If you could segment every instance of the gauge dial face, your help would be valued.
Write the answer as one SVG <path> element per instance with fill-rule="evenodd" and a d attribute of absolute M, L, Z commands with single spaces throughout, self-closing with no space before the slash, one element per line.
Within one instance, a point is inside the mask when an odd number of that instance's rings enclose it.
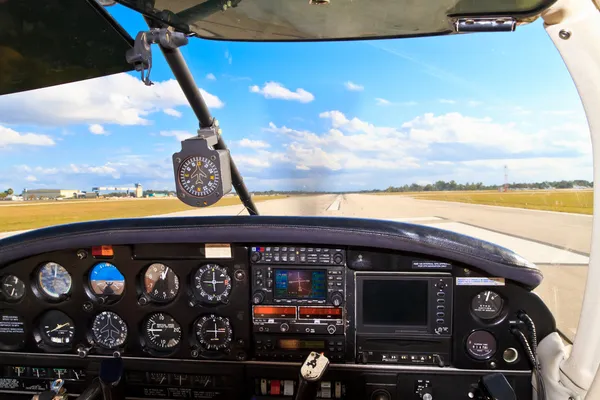
<path fill-rule="evenodd" d="M 91 289 L 94 294 L 100 296 L 120 296 L 123 294 L 125 287 L 125 278 L 117 268 L 113 264 L 106 262 L 102 262 L 95 265 L 90 272 L 89 279 Z"/>
<path fill-rule="evenodd" d="M 166 373 L 150 373 L 149 376 L 149 380 L 151 384 L 160 385 L 164 385 L 168 384 L 168 377 Z"/>
<path fill-rule="evenodd" d="M 212 194 L 218 189 L 221 184 L 220 172 L 215 163 L 207 157 L 199 156 L 192 156 L 184 160 L 181 164 L 178 171 L 178 180 L 179 184 L 184 190 L 188 194 L 194 197 L 206 197 Z"/>
<path fill-rule="evenodd" d="M 177 321 L 168 314 L 159 312 L 150 315 L 144 322 L 144 336 L 146 340 L 146 344 L 150 347 L 156 350 L 170 350 L 179 345 L 181 338 L 181 327 Z"/>
<path fill-rule="evenodd" d="M 0 291 L 5 299 L 9 301 L 17 301 L 21 299 L 25 294 L 25 285 L 23 281 L 17 277 L 13 275 L 7 275 L 2 278 L 0 286 Z"/>
<path fill-rule="evenodd" d="M 102 347 L 109 349 L 113 349 L 121 346 L 126 342 L 128 330 L 127 326 L 123 319 L 115 313 L 110 311 L 103 311 L 95 317 L 92 326 L 92 335 L 95 343 Z"/>
<path fill-rule="evenodd" d="M 207 315 L 198 319 L 195 324 L 195 334 L 199 342 L 205 349 L 214 351 L 226 349 L 230 344 L 232 340 L 232 331 L 229 319 L 214 315 Z"/>
<path fill-rule="evenodd" d="M 71 276 L 64 267 L 59 264 L 52 262 L 50 262 L 45 264 L 39 269 L 37 281 L 43 294 L 53 299 L 57 299 L 64 295 L 68 294 L 70 292 L 72 284 L 72 280 Z"/>
<path fill-rule="evenodd" d="M 73 341 L 75 333 L 75 325 L 72 319 L 63 312 L 56 310 L 50 310 L 41 316 L 39 323 L 39 329 L 42 340 L 47 345 L 60 347 L 63 346 L 70 346 Z"/>
<path fill-rule="evenodd" d="M 473 314 L 482 319 L 486 320 L 490 320 L 495 318 L 502 312 L 503 306 L 504 301 L 500 295 L 492 291 L 483 291 L 476 295 L 472 300 L 471 307 Z"/>
<path fill-rule="evenodd" d="M 21 348 L 25 343 L 26 334 L 25 327 L 25 320 L 17 313 L 11 310 L 0 310 L 0 350 L 16 350 Z"/>
<path fill-rule="evenodd" d="M 147 268 L 143 278 L 144 292 L 148 296 L 153 300 L 159 302 L 168 302 L 174 299 L 178 293 L 179 289 L 179 279 L 172 269 L 161 263 L 154 263 Z"/>
<path fill-rule="evenodd" d="M 231 290 L 231 280 L 226 269 L 216 264 L 207 264 L 199 269 L 194 276 L 194 287 L 196 292 L 202 300 L 208 303 L 214 304 L 227 301 Z"/>
<path fill-rule="evenodd" d="M 495 354 L 497 349 L 497 343 L 495 337 L 490 332 L 483 330 L 479 330 L 471 333 L 467 339 L 466 346 L 468 354 L 473 358 L 477 360 L 487 360 Z"/>

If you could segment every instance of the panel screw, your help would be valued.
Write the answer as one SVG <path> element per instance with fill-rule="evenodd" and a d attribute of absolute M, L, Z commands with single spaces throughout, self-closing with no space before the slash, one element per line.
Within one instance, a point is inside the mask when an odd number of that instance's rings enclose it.
<path fill-rule="evenodd" d="M 211 156 L 211 160 L 215 161 L 216 160 L 216 156 L 212 155 L 214 156 Z"/>
<path fill-rule="evenodd" d="M 239 281 L 241 281 L 245 278 L 245 274 L 244 271 L 239 270 L 235 272 L 235 279 Z"/>
<path fill-rule="evenodd" d="M 85 302 L 83 305 L 83 310 L 87 312 L 91 312 L 93 309 L 93 304 L 90 302 Z"/>
<path fill-rule="evenodd" d="M 493 369 L 495 369 L 497 365 L 496 366 L 496 362 L 492 361 L 489 362 L 489 367 Z"/>
<path fill-rule="evenodd" d="M 571 32 L 563 29 L 559 33 L 559 37 L 564 40 L 568 40 L 571 36 Z"/>
<path fill-rule="evenodd" d="M 113 353 L 113 357 L 116 358 L 120 358 L 121 356 L 120 352 L 118 351 L 114 351 Z"/>
<path fill-rule="evenodd" d="M 80 358 L 85 358 L 87 355 L 87 350 L 82 346 L 81 346 L 77 348 L 77 353 Z"/>
<path fill-rule="evenodd" d="M 196 358 L 200 355 L 199 354 L 198 350 L 195 349 L 191 351 L 191 356 L 192 358 Z"/>
<path fill-rule="evenodd" d="M 87 258 L 88 256 L 88 252 L 82 249 L 80 250 L 78 250 L 76 254 L 78 259 L 81 260 L 83 260 Z"/>
<path fill-rule="evenodd" d="M 179 163 L 181 163 L 182 159 L 181 161 L 181 158 L 176 158 L 176 162 Z"/>
<path fill-rule="evenodd" d="M 146 297 L 142 296 L 141 296 L 138 301 L 138 303 L 140 306 L 144 306 L 145 305 L 148 303 L 148 299 Z"/>

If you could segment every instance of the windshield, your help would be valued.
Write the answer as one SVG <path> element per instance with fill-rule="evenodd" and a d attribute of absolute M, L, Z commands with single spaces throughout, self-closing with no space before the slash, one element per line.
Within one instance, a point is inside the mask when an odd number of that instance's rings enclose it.
<path fill-rule="evenodd" d="M 262 215 L 314 215 L 374 218 L 422 224 L 462 233 L 505 246 L 538 265 L 546 277 L 538 292 L 555 315 L 562 334 L 571 339 L 576 332 L 587 268 L 592 218 L 592 161 L 589 134 L 580 100 L 567 71 L 539 21 L 510 33 L 466 35 L 385 41 L 317 43 L 234 43 L 193 39 L 182 51 L 213 115 L 219 119 L 225 141 Z M 0 235 L 7 236 L 23 230 L 86 220 L 163 215 L 237 215 L 245 212 L 235 194 L 229 194 L 212 208 L 192 209 L 176 199 L 171 155 L 181 149 L 180 141 L 196 134 L 197 120 L 158 50 L 152 67 L 153 86 L 147 87 L 132 72 L 0 97 L 0 198 Z M 108 9 L 132 36 L 146 27 L 141 16 L 118 5 Z"/>

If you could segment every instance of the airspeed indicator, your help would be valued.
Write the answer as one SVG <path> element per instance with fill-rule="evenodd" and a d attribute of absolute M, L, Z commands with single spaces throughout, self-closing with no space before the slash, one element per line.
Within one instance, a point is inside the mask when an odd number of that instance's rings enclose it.
<path fill-rule="evenodd" d="M 212 195 L 221 185 L 221 179 L 220 172 L 216 165 L 210 158 L 202 156 L 191 156 L 184 160 L 179 167 L 177 176 L 179 185 L 190 196 L 203 198 Z"/>

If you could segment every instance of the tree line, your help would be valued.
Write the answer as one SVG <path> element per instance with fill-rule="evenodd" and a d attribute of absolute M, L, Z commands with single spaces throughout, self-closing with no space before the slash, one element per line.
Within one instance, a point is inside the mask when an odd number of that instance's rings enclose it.
<path fill-rule="evenodd" d="M 14 194 L 14 190 L 12 188 L 8 188 L 8 189 L 2 192 L 0 192 L 0 199 L 5 198 Z"/>
<path fill-rule="evenodd" d="M 397 187 L 391 185 L 386 189 L 365 190 L 361 192 L 417 192 L 440 191 L 466 191 L 489 190 L 497 190 L 505 185 L 486 185 L 481 182 L 465 183 L 458 183 L 453 180 L 448 182 L 440 180 L 432 184 L 426 184 L 424 185 L 415 183 L 402 185 Z M 570 181 L 563 180 L 559 181 L 548 181 L 529 183 L 512 183 L 508 184 L 508 189 L 535 189 L 539 190 L 548 189 L 571 189 L 576 187 L 593 188 L 593 182 L 582 180 L 572 180 Z"/>

